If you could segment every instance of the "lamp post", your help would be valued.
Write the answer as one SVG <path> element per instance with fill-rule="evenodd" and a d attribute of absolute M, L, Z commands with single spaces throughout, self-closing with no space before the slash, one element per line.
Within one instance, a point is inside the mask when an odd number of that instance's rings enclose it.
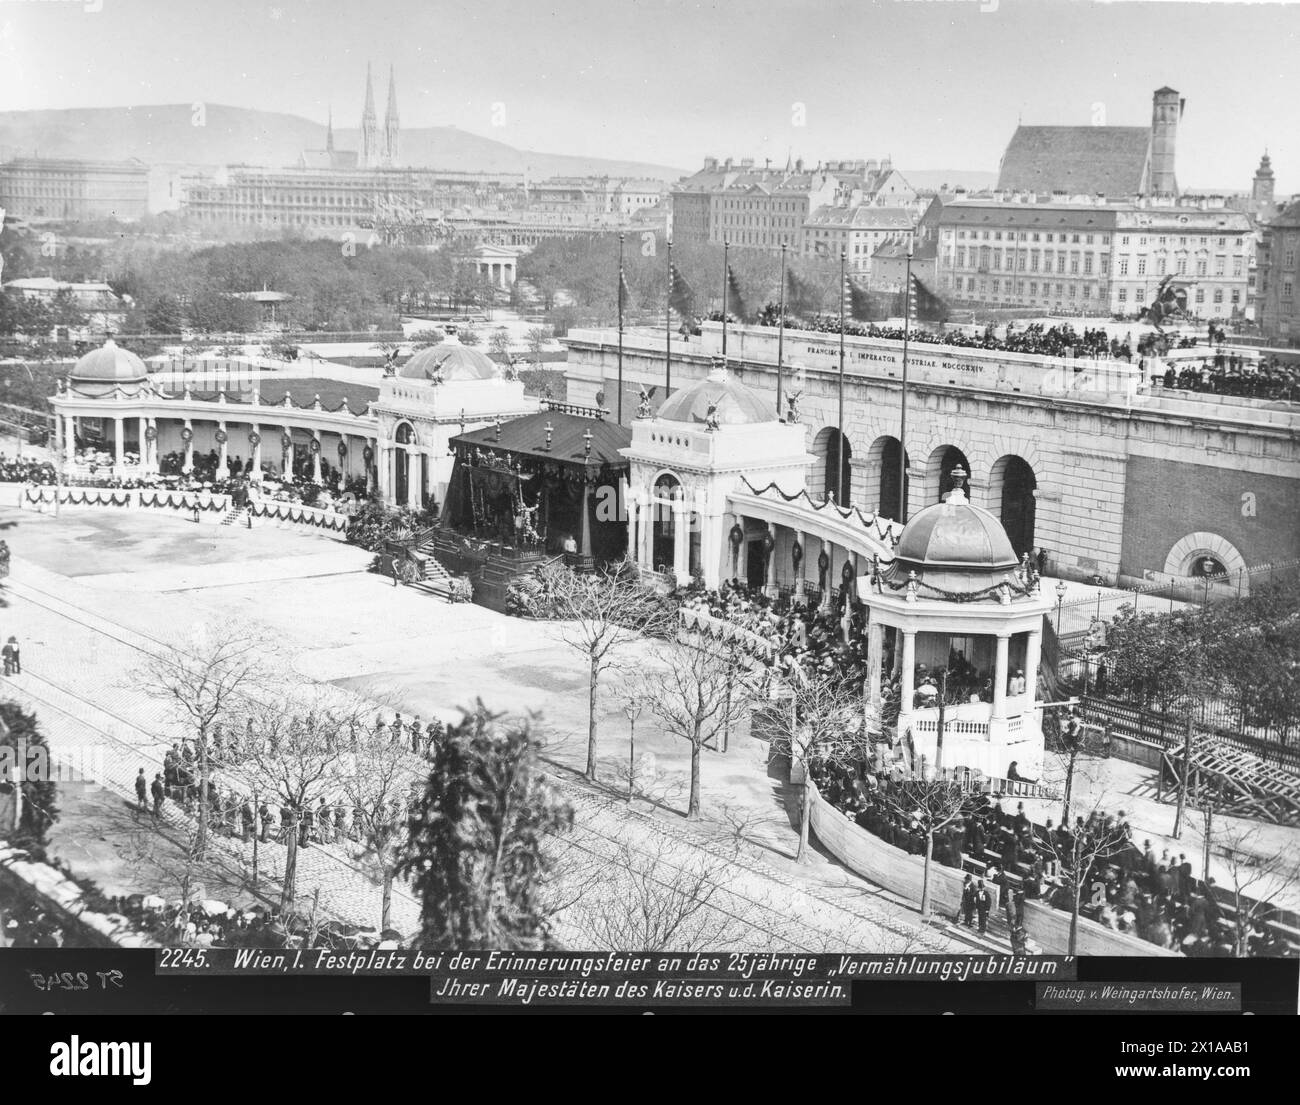
<path fill-rule="evenodd" d="M 630 806 L 633 800 L 635 773 L 635 722 L 642 708 L 639 702 L 633 699 L 628 699 L 624 705 L 624 712 L 629 721 L 630 729 L 630 739 L 628 789 L 627 800 Z"/>
<path fill-rule="evenodd" d="M 1055 632 L 1056 640 L 1056 677 L 1060 679 L 1061 675 L 1062 646 L 1061 641 L 1061 621 L 1063 602 L 1067 591 L 1067 587 L 1064 580 L 1059 580 L 1055 590 L 1057 597 L 1057 611 Z"/>

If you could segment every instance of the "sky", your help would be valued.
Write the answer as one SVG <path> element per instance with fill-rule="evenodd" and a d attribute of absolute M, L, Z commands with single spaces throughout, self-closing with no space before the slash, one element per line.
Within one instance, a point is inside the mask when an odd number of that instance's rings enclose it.
<path fill-rule="evenodd" d="M 1245 190 L 1266 146 L 1273 160 L 1279 195 L 1300 191 L 1300 65 L 1300 2 L 1091 2 L 1072 0 L 209 0 L 0 0 L 0 108 L 19 109 L 209 102 L 287 112 L 323 122 L 331 105 L 338 126 L 359 124 L 367 60 L 376 66 L 376 99 L 382 117 L 388 65 L 395 66 L 402 127 L 451 125 L 525 149 L 646 161 L 693 171 L 705 156 L 817 160 L 891 157 L 900 168 L 994 170 L 1017 123 L 1148 125 L 1152 91 L 1170 84 L 1188 101 L 1179 134 L 1177 172 L 1182 189 Z"/>

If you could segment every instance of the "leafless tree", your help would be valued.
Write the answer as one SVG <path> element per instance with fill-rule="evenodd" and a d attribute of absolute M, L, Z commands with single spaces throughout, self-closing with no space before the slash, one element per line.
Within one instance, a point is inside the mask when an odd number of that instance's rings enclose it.
<path fill-rule="evenodd" d="M 687 818 L 694 821 L 700 817 L 700 754 L 705 747 L 717 747 L 718 738 L 745 718 L 752 708 L 757 688 L 749 679 L 737 678 L 735 656 L 726 644 L 702 635 L 690 644 L 668 644 L 656 650 L 655 663 L 639 673 L 636 694 L 647 710 L 657 718 L 665 732 L 686 742 L 690 748 L 690 784 Z"/>
<path fill-rule="evenodd" d="M 350 738 L 346 753 L 339 762 L 339 789 L 352 809 L 352 828 L 360 843 L 363 859 L 382 888 L 380 930 L 390 928 L 393 884 L 407 834 L 405 810 L 415 788 L 421 788 L 428 763 L 410 750 L 405 742 L 395 742 L 388 730 L 362 726 L 355 730 L 355 744 Z"/>
<path fill-rule="evenodd" d="M 1251 931 L 1270 916 L 1276 899 L 1300 882 L 1300 858 L 1288 850 L 1279 851 L 1264 838 L 1261 826 L 1225 820 L 1214 840 L 1220 847 L 1229 881 L 1225 888 L 1231 896 L 1233 909 L 1234 949 L 1237 957 L 1248 957 Z"/>
<path fill-rule="evenodd" d="M 200 626 L 190 637 L 147 657 L 138 673 L 138 686 L 152 697 L 163 702 L 171 713 L 194 733 L 199 781 L 199 804 L 196 855 L 201 859 L 205 854 L 208 838 L 208 803 L 209 781 L 212 769 L 210 743 L 214 727 L 224 719 L 246 710 L 248 702 L 261 686 L 261 673 L 276 661 L 259 636 L 231 623 L 213 627 Z"/>
<path fill-rule="evenodd" d="M 860 690 L 847 680 L 818 672 L 810 674 L 796 669 L 782 685 L 788 695 L 769 716 L 773 751 L 790 757 L 792 773 L 796 764 L 804 766 L 797 861 L 804 862 L 810 857 L 809 840 L 810 810 L 809 787 L 812 777 L 832 768 L 848 769 L 867 758 L 864 727 L 864 706 Z"/>
<path fill-rule="evenodd" d="M 1088 895 L 1099 896 L 1104 902 L 1105 884 L 1093 880 L 1099 869 L 1129 846 L 1128 838 L 1118 824 L 1101 816 L 1089 816 L 1086 831 L 1076 832 L 1063 822 L 1057 831 L 1047 835 L 1047 848 L 1055 860 L 1068 889 L 1071 919 L 1069 934 L 1068 955 L 1077 954 L 1077 936 L 1081 908 Z M 1101 814 L 1102 802 L 1098 799 L 1090 813 Z"/>
<path fill-rule="evenodd" d="M 347 768 L 343 755 L 351 739 L 351 733 L 364 727 L 363 717 L 324 698 L 300 695 L 296 698 L 268 696 L 250 704 L 254 739 L 241 749 L 240 759 L 229 771 L 242 780 L 245 792 L 274 797 L 282 812 L 286 851 L 281 903 L 281 912 L 290 913 L 295 903 L 299 837 L 303 818 L 315 811 L 321 798 L 337 800 Z"/>
<path fill-rule="evenodd" d="M 927 922 L 931 915 L 931 873 L 934 839 L 937 833 L 946 828 L 964 814 L 968 804 L 968 797 L 955 782 L 941 778 L 928 779 L 917 777 L 908 779 L 890 780 L 880 793 L 885 805 L 920 831 L 925 840 L 921 905 L 921 919 Z"/>
<path fill-rule="evenodd" d="M 618 571 L 602 571 L 580 574 L 558 563 L 539 568 L 537 575 L 551 615 L 559 620 L 558 631 L 562 641 L 585 657 L 589 672 L 587 777 L 594 781 L 597 774 L 598 689 L 601 678 L 614 665 L 618 651 L 645 635 L 662 635 L 668 616 L 654 595 L 632 576 Z"/>

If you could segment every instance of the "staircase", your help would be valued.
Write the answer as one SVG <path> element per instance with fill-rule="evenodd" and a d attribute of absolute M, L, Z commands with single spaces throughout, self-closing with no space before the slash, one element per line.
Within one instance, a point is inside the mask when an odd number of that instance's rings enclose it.
<path fill-rule="evenodd" d="M 220 525 L 224 526 L 239 525 L 244 525 L 250 512 L 251 507 L 231 507 L 222 518 Z"/>
<path fill-rule="evenodd" d="M 433 541 L 427 540 L 412 552 L 412 558 L 419 568 L 420 576 L 412 585 L 417 588 L 446 599 L 450 597 L 451 577 L 439 560 L 432 553 Z"/>

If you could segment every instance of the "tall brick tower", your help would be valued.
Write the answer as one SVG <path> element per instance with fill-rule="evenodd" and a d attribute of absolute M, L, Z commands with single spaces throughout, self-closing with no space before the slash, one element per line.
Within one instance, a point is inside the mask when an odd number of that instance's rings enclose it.
<path fill-rule="evenodd" d="M 400 124 L 395 89 L 395 80 L 392 66 L 390 64 L 390 77 L 388 87 L 387 103 L 384 124 L 384 140 L 383 159 L 385 166 L 391 167 L 398 163 L 398 136 Z"/>
<path fill-rule="evenodd" d="M 1178 123 L 1185 103 L 1176 91 L 1166 86 L 1156 91 L 1153 97 L 1150 168 L 1148 193 L 1152 195 L 1176 196 L 1178 192 L 1175 173 L 1176 140 Z"/>
<path fill-rule="evenodd" d="M 365 103 L 361 125 L 361 139 L 360 164 L 362 168 L 374 168 L 379 166 L 381 159 L 381 153 L 373 91 L 371 68 L 368 62 L 367 69 Z"/>

